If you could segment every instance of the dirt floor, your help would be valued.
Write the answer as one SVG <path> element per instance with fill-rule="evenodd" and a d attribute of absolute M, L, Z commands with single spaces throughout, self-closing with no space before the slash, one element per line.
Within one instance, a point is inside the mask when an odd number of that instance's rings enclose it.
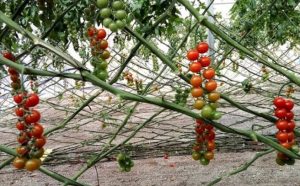
<path fill-rule="evenodd" d="M 175 156 L 168 159 L 160 158 L 153 158 L 141 160 L 135 160 L 135 165 L 131 172 L 125 173 L 119 171 L 116 162 L 106 162 L 97 165 L 99 185 L 97 179 L 96 168 L 91 168 L 78 180 L 84 183 L 95 186 L 98 185 L 107 186 L 189 186 L 206 185 L 219 176 L 230 172 L 252 158 L 256 154 L 253 152 L 245 152 L 243 153 L 222 153 L 216 154 L 216 159 L 207 166 L 201 166 L 197 161 L 192 160 L 190 156 Z M 216 185 L 224 186 L 243 185 L 285 186 L 300 186 L 300 162 L 296 162 L 295 166 L 285 166 L 281 167 L 276 165 L 274 161 L 275 154 L 273 153 L 259 159 L 245 171 L 233 176 L 225 178 Z M 3 186 L 11 185 L 18 186 L 54 186 L 62 184 L 39 172 L 29 173 L 22 171 L 16 171 L 10 166 L 0 170 L 0 185 Z M 71 177 L 82 165 L 61 165 L 53 167 L 46 167 L 49 169 L 57 172 L 65 176 Z"/>

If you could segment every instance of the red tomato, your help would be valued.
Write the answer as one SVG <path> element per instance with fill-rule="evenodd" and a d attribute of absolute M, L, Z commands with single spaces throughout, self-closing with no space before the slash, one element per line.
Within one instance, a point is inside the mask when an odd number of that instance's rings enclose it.
<path fill-rule="evenodd" d="M 286 100 L 285 103 L 285 107 L 288 111 L 292 110 L 294 106 L 294 102 L 291 100 Z"/>
<path fill-rule="evenodd" d="M 277 108 L 281 108 L 285 107 L 285 99 L 281 97 L 276 97 L 273 102 L 273 103 Z"/>
<path fill-rule="evenodd" d="M 6 51 L 2 51 L 2 53 L 3 57 L 12 61 L 15 61 L 15 59 L 14 55 L 10 52 Z"/>
<path fill-rule="evenodd" d="M 16 124 L 16 128 L 21 131 L 26 129 L 26 127 L 24 123 L 20 121 L 19 120 Z"/>
<path fill-rule="evenodd" d="M 287 142 L 283 142 L 285 143 L 281 143 L 281 146 L 287 149 L 290 149 L 292 145 L 293 144 L 291 144 Z"/>
<path fill-rule="evenodd" d="M 14 74 L 10 75 L 10 77 L 11 81 L 12 79 L 12 82 L 20 82 L 19 75 L 20 74 Z"/>
<path fill-rule="evenodd" d="M 204 78 L 207 79 L 212 79 L 215 75 L 215 70 L 211 68 L 204 70 L 203 75 Z"/>
<path fill-rule="evenodd" d="M 13 97 L 13 98 L 15 102 L 15 103 L 20 104 L 22 102 L 23 98 L 23 94 L 18 94 Z"/>
<path fill-rule="evenodd" d="M 212 130 L 213 128 L 213 126 L 209 124 L 206 124 L 205 127 L 207 130 Z"/>
<path fill-rule="evenodd" d="M 29 141 L 29 137 L 27 136 L 26 132 L 21 132 L 18 137 L 17 140 L 20 144 L 24 144 L 28 142 Z"/>
<path fill-rule="evenodd" d="M 288 120 L 292 120 L 294 117 L 294 113 L 292 111 L 288 111 L 286 114 L 286 119 Z"/>
<path fill-rule="evenodd" d="M 285 120 L 278 120 L 276 123 L 276 128 L 277 126 L 278 130 L 283 131 L 283 130 L 287 130 L 288 126 L 288 122 Z"/>
<path fill-rule="evenodd" d="M 95 46 L 98 42 L 95 38 L 92 38 L 90 41 L 90 45 L 91 47 Z"/>
<path fill-rule="evenodd" d="M 196 138 L 196 141 L 199 143 L 203 143 L 205 139 L 204 138 L 202 135 L 198 135 Z"/>
<path fill-rule="evenodd" d="M 282 160 L 287 160 L 288 158 L 284 153 L 280 152 L 278 152 L 277 155 L 278 158 Z"/>
<path fill-rule="evenodd" d="M 295 135 L 294 132 L 289 132 L 288 134 L 287 132 L 288 140 L 289 142 L 293 141 L 295 139 Z"/>
<path fill-rule="evenodd" d="M 35 140 L 35 144 L 34 142 L 35 147 L 40 148 L 41 148 L 46 144 L 46 140 L 44 136 L 41 137 L 36 139 Z"/>
<path fill-rule="evenodd" d="M 25 118 L 25 122 L 29 124 L 30 123 L 35 123 L 39 121 L 41 116 L 39 112 L 36 110 L 32 110 L 30 114 L 28 114 Z"/>
<path fill-rule="evenodd" d="M 280 119 L 284 119 L 286 116 L 287 112 L 285 108 L 278 108 L 276 109 L 275 110 L 275 116 L 279 118 Z"/>
<path fill-rule="evenodd" d="M 288 140 L 288 133 L 279 131 L 276 135 L 276 139 L 277 138 L 279 142 L 287 142 Z"/>
<path fill-rule="evenodd" d="M 202 56 L 198 62 L 200 62 L 203 68 L 204 67 L 208 67 L 210 65 L 211 61 L 209 57 L 205 56 L 203 56 L 203 58 Z"/>
<path fill-rule="evenodd" d="M 201 126 L 205 124 L 205 122 L 203 120 L 199 119 L 196 120 L 197 126 L 200 125 Z"/>
<path fill-rule="evenodd" d="M 38 138 L 42 136 L 44 130 L 43 126 L 37 123 L 35 123 L 31 131 L 32 136 Z"/>
<path fill-rule="evenodd" d="M 293 131 L 294 130 L 296 125 L 294 121 L 292 120 L 290 121 L 288 121 L 287 124 L 287 129 L 285 129 L 289 132 Z"/>
<path fill-rule="evenodd" d="M 103 39 L 106 37 L 106 31 L 103 29 L 99 29 L 97 33 L 97 39 L 100 39 L 98 40 Z"/>
<path fill-rule="evenodd" d="M 189 67 L 189 70 L 192 72 L 196 73 L 200 72 L 200 71 L 202 67 L 200 63 L 196 62 L 192 62 Z"/>
<path fill-rule="evenodd" d="M 187 56 L 188 60 L 192 61 L 197 60 L 199 56 L 199 52 L 195 49 L 192 49 L 188 51 Z"/>
<path fill-rule="evenodd" d="M 27 108 L 36 106 L 39 102 L 39 96 L 37 94 L 33 93 L 29 95 L 25 103 L 25 107 Z"/>
<path fill-rule="evenodd" d="M 209 45 L 205 42 L 200 42 L 197 46 L 197 51 L 200 53 L 204 53 L 208 51 L 209 47 Z"/>
<path fill-rule="evenodd" d="M 202 149 L 201 148 L 199 144 L 195 144 L 193 147 L 193 150 L 197 152 L 198 152 Z"/>
<path fill-rule="evenodd" d="M 89 27 L 87 31 L 87 33 L 89 37 L 93 37 L 96 33 L 97 32 L 96 28 L 92 26 L 93 27 Z"/>
<path fill-rule="evenodd" d="M 15 75 L 19 76 L 19 73 L 13 68 L 9 67 L 8 70 L 9 74 L 11 75 Z"/>
<path fill-rule="evenodd" d="M 25 113 L 24 109 L 22 108 L 16 108 L 15 110 L 15 114 L 19 117 L 23 117 Z"/>
<path fill-rule="evenodd" d="M 212 130 L 210 130 L 206 137 L 209 141 L 216 139 L 215 138 L 215 132 Z"/>
<path fill-rule="evenodd" d="M 198 134 L 202 134 L 204 132 L 205 128 L 202 126 L 199 126 L 195 127 L 195 132 Z"/>

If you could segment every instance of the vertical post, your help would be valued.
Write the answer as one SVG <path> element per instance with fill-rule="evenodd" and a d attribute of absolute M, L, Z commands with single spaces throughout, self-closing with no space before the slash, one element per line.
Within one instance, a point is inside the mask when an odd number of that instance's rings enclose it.
<path fill-rule="evenodd" d="M 214 48 L 215 41 L 214 37 L 211 31 L 209 29 L 208 32 L 208 43 L 210 47 L 209 54 L 209 55 L 211 58 L 212 62 L 214 62 L 215 58 L 214 60 L 215 56 L 214 58 L 215 54 L 214 56 L 215 50 L 215 46 Z M 208 10 L 211 14 L 212 16 L 214 13 L 214 3 L 213 3 Z M 209 6 L 212 0 L 206 0 L 206 6 Z M 214 22 L 213 18 L 210 16 L 208 16 L 208 20 L 211 22 Z"/>

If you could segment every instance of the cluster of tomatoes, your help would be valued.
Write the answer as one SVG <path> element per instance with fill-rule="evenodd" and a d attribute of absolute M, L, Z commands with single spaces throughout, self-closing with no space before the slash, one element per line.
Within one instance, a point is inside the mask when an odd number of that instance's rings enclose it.
<path fill-rule="evenodd" d="M 134 166 L 134 162 L 131 159 L 131 158 L 127 156 L 123 153 L 119 153 L 117 157 L 117 160 L 121 170 L 122 171 L 128 172 L 132 170 L 130 169 Z"/>
<path fill-rule="evenodd" d="M 215 75 L 215 70 L 210 66 L 211 62 L 210 58 L 206 56 L 202 56 L 199 54 L 203 54 L 207 52 L 210 46 L 205 42 L 200 42 L 196 47 L 196 49 L 192 49 L 187 52 L 187 57 L 191 62 L 189 66 L 189 70 L 194 73 L 190 80 L 190 84 L 192 85 L 191 95 L 195 98 L 194 108 L 200 110 L 201 110 L 201 114 L 203 118 L 217 120 L 221 118 L 221 113 L 216 110 L 218 106 L 217 102 L 220 98 L 220 93 L 216 91 L 217 87 L 217 83 L 214 79 Z"/>
<path fill-rule="evenodd" d="M 18 116 L 18 120 L 16 124 L 16 128 L 20 131 L 17 140 L 20 145 L 16 150 L 17 156 L 14 160 L 13 164 L 17 169 L 21 169 L 25 168 L 29 171 L 33 171 L 39 168 L 41 164 L 40 158 L 43 156 L 44 152 L 43 146 L 45 145 L 46 141 L 45 137 L 43 135 L 44 129 L 42 125 L 38 123 L 42 115 L 34 108 L 39 102 L 39 96 L 35 93 L 28 93 L 21 89 L 21 85 L 20 76 L 18 72 L 13 68 L 9 67 L 8 72 L 12 81 L 11 85 L 13 89 L 12 93 L 14 102 L 18 105 L 15 111 L 16 116 Z M 12 61 L 15 61 L 15 57 L 9 52 L 5 51 L 1 53 L 4 57 Z"/>
<path fill-rule="evenodd" d="M 103 20 L 103 25 L 107 28 L 109 28 L 112 32 L 116 32 L 120 29 L 123 29 L 126 25 L 127 12 L 126 12 L 124 3 L 122 1 L 118 0 L 113 1 L 105 0 L 97 0 L 96 4 L 97 6 L 100 10 L 100 16 Z"/>
<path fill-rule="evenodd" d="M 211 159 L 212 160 L 214 158 L 215 140 L 215 136 L 214 127 L 211 125 L 206 123 L 202 120 L 196 120 L 195 132 L 197 133 L 195 145 L 194 143 L 193 148 L 192 158 L 195 160 L 199 160 L 202 165 L 208 165 Z"/>
<path fill-rule="evenodd" d="M 276 97 L 273 102 L 275 107 L 276 107 L 275 111 L 275 115 L 278 119 L 276 122 L 276 126 L 279 131 L 276 135 L 277 140 L 278 140 L 282 147 L 289 149 L 297 153 L 298 153 L 299 149 L 297 145 L 295 143 L 295 138 L 294 129 L 296 125 L 294 120 L 294 114 L 292 110 L 294 106 L 294 102 L 293 101 L 289 99 L 285 99 L 281 97 Z M 295 160 L 291 158 L 280 152 L 278 152 L 277 155 L 276 162 L 281 165 L 288 164 L 293 164 Z"/>
<path fill-rule="evenodd" d="M 209 49 L 209 45 L 205 42 L 200 42 L 195 49 L 188 50 L 187 57 L 190 62 L 189 69 L 193 74 L 190 80 L 190 84 L 192 85 L 191 95 L 195 98 L 194 108 L 201 111 L 201 116 L 206 119 L 218 120 L 222 117 L 221 113 L 217 111 L 218 104 L 217 102 L 220 98 L 220 93 L 216 91 L 217 87 L 217 83 L 214 79 L 215 75 L 215 70 L 210 66 L 211 62 L 210 58 L 202 54 L 206 53 Z M 195 130 L 197 135 L 196 138 L 196 143 L 194 144 L 192 156 L 194 160 L 200 160 L 201 165 L 209 165 L 210 160 L 214 158 L 215 140 L 215 134 L 214 129 L 212 125 L 208 124 L 201 120 L 197 120 Z"/>
<path fill-rule="evenodd" d="M 94 70 L 93 74 L 99 78 L 100 79 L 104 81 L 108 78 L 108 74 L 107 70 L 108 64 L 106 60 L 110 57 L 110 52 L 107 50 L 108 46 L 108 42 L 105 38 L 107 34 L 106 33 L 105 29 L 102 28 L 98 29 L 94 28 L 96 27 L 89 27 L 87 31 L 87 35 L 89 36 L 90 40 L 90 44 L 92 51 L 92 55 L 94 56 L 91 62 L 94 68 Z"/>

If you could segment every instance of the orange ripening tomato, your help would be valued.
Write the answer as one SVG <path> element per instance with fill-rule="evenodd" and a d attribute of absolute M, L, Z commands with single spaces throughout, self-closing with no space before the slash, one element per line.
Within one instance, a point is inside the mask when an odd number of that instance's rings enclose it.
<path fill-rule="evenodd" d="M 99 29 L 97 33 L 97 39 L 100 40 L 104 39 L 106 36 L 106 31 L 103 29 Z"/>
<path fill-rule="evenodd" d="M 89 27 L 87 31 L 87 35 L 90 37 L 92 37 L 96 34 L 96 30 L 97 31 L 95 27 L 91 26 L 93 27 Z"/>
<path fill-rule="evenodd" d="M 211 68 L 204 70 L 203 75 L 204 78 L 207 79 L 212 79 L 215 75 L 215 70 Z"/>
<path fill-rule="evenodd" d="M 196 73 L 200 72 L 200 71 L 202 67 L 200 63 L 196 62 L 192 62 L 189 67 L 189 70 L 192 72 Z"/>
<path fill-rule="evenodd" d="M 192 88 L 191 93 L 193 97 L 201 97 L 203 94 L 203 89 L 199 87 L 197 88 Z"/>
<path fill-rule="evenodd" d="M 220 93 L 218 92 L 211 92 L 208 94 L 208 98 L 211 102 L 215 102 L 219 100 L 220 98 Z"/>
<path fill-rule="evenodd" d="M 217 88 L 217 84 L 216 81 L 212 80 L 209 80 L 209 81 L 205 83 L 205 88 L 208 92 L 212 92 L 213 91 Z"/>
<path fill-rule="evenodd" d="M 201 76 L 197 75 L 193 75 L 190 81 L 190 84 L 194 87 L 200 87 L 202 83 L 202 79 Z"/>

